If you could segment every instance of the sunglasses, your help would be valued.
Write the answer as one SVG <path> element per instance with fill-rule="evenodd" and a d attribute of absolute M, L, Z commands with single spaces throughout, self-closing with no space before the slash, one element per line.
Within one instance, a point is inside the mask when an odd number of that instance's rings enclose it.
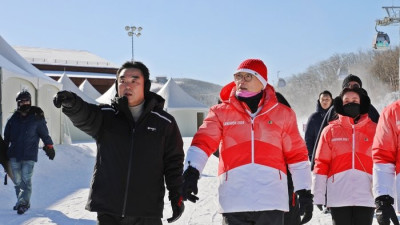
<path fill-rule="evenodd" d="M 350 89 L 357 88 L 361 88 L 359 84 L 357 83 L 352 84 L 348 83 L 346 86 L 348 88 L 352 88 Z"/>

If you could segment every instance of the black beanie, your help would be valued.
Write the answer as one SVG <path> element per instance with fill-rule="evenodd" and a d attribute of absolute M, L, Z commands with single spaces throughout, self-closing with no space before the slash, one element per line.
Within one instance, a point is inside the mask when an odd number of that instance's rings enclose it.
<path fill-rule="evenodd" d="M 362 87 L 362 83 L 361 79 L 357 76 L 352 74 L 349 74 L 343 81 L 342 85 L 342 89 L 346 88 L 349 82 L 354 81 L 358 83 L 359 83 L 360 87 Z"/>

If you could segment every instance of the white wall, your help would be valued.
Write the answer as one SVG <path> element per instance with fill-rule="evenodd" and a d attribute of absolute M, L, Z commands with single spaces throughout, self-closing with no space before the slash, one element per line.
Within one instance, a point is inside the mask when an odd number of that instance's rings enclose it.
<path fill-rule="evenodd" d="M 177 123 L 181 133 L 182 137 L 193 137 L 194 135 L 197 131 L 197 113 L 202 111 L 197 110 L 184 109 L 180 110 L 168 111 L 175 119 Z"/>

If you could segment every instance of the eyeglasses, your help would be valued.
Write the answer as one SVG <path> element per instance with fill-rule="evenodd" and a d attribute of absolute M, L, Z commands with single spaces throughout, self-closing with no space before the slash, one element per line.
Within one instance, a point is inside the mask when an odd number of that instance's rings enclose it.
<path fill-rule="evenodd" d="M 234 81 L 240 81 L 245 80 L 243 81 L 250 82 L 252 80 L 253 76 L 252 74 L 247 73 L 243 74 L 239 73 L 235 73 L 237 74 L 234 74 Z"/>
<path fill-rule="evenodd" d="M 348 83 L 346 87 L 352 89 L 356 88 L 360 88 L 360 85 L 358 83 L 354 83 L 352 84 Z"/>

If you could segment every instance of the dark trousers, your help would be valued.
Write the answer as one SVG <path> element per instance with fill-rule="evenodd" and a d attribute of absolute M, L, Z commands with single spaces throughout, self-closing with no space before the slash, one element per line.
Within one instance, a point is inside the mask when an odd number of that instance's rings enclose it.
<path fill-rule="evenodd" d="M 370 207 L 354 206 L 350 206 L 346 207 L 330 207 L 333 224 L 334 225 L 372 225 L 373 221 L 374 212 L 375 208 Z"/>
<path fill-rule="evenodd" d="M 222 214 L 223 218 L 222 224 L 225 225 L 283 225 L 284 223 L 284 211 L 272 210 L 270 211 L 245 212 L 224 213 Z"/>
<path fill-rule="evenodd" d="M 103 213 L 98 213 L 97 216 L 97 221 L 98 219 L 97 225 L 162 225 L 161 219 L 159 218 L 153 218 L 133 217 L 124 217 L 124 218 L 117 216 L 109 214 Z"/>

